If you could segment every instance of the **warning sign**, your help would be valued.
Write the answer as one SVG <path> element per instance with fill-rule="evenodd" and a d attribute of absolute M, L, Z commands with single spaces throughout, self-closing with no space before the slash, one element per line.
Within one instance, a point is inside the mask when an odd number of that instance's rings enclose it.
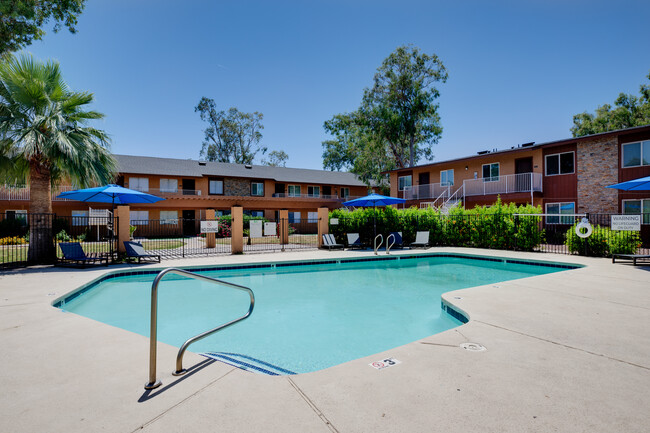
<path fill-rule="evenodd" d="M 368 365 L 378 370 L 384 369 L 401 363 L 402 362 L 394 358 L 388 358 L 380 361 L 376 361 Z"/>
<path fill-rule="evenodd" d="M 641 223 L 641 215 L 611 215 L 611 230 L 626 231 L 640 231 Z"/>
<path fill-rule="evenodd" d="M 219 230 L 219 222 L 217 221 L 201 221 L 200 225 L 201 231 L 201 233 L 217 233 Z"/>

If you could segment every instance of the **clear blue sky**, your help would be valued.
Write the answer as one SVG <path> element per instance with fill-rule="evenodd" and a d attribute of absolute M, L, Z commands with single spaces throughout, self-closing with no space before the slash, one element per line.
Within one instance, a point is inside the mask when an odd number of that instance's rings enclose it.
<path fill-rule="evenodd" d="M 397 46 L 410 43 L 441 58 L 450 73 L 448 82 L 439 86 L 443 135 L 434 149 L 435 161 L 470 155 L 482 149 L 503 148 L 530 141 L 542 142 L 570 137 L 573 113 L 592 111 L 600 104 L 613 102 L 619 92 L 636 93 L 650 70 L 650 2 L 585 0 L 441 1 L 232 1 L 88 0 L 85 12 L 79 17 L 78 34 L 51 33 L 26 49 L 40 59 L 57 59 L 72 89 L 92 91 L 97 99 L 93 108 L 106 114 L 106 119 L 96 125 L 111 134 L 113 153 L 198 159 L 205 126 L 193 110 L 202 96 L 213 98 L 221 110 L 234 106 L 243 111 L 264 113 L 263 144 L 270 149 L 284 149 L 289 155 L 288 167 L 322 168 L 322 141 L 328 138 L 321 125 L 335 114 L 357 109 L 364 88 L 371 85 L 374 71 Z"/>

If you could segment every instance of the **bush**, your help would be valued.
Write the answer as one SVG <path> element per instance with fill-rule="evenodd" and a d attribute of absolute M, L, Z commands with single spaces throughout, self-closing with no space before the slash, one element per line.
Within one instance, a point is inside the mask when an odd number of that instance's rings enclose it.
<path fill-rule="evenodd" d="M 69 242 L 73 240 L 73 238 L 67 234 L 65 230 L 60 230 L 55 236 L 55 241 L 58 242 Z"/>
<path fill-rule="evenodd" d="M 24 237 L 14 236 L 10 236 L 8 237 L 0 238 L 0 245 L 19 245 L 26 244 L 27 242 Z"/>
<path fill-rule="evenodd" d="M 600 257 L 606 257 L 615 254 L 634 254 L 641 245 L 641 239 L 638 232 L 620 231 L 613 231 L 607 227 L 597 226 L 599 225 L 592 226 L 592 234 L 587 238 L 582 238 L 577 235 L 575 231 L 578 222 L 566 231 L 566 239 L 565 243 L 571 253 Z"/>

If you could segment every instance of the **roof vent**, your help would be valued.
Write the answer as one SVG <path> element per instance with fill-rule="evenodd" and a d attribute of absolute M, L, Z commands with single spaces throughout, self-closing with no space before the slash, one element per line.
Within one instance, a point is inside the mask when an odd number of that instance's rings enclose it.
<path fill-rule="evenodd" d="M 521 144 L 521 147 L 529 147 L 535 144 L 535 142 L 531 142 L 527 143 Z"/>
<path fill-rule="evenodd" d="M 477 154 L 479 155 L 483 155 L 489 153 L 489 150 L 481 150 L 483 151 L 478 151 Z"/>
<path fill-rule="evenodd" d="M 245 164 L 245 168 L 248 169 L 252 169 L 252 165 L 250 164 Z"/>
<path fill-rule="evenodd" d="M 201 166 L 206 166 L 207 162 L 204 160 L 199 160 L 198 163 Z"/>

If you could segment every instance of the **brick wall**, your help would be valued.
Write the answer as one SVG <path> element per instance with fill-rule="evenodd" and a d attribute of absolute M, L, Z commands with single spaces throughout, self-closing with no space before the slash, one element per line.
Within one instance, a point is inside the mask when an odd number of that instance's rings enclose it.
<path fill-rule="evenodd" d="M 226 178 L 224 181 L 224 196 L 250 196 L 250 181 L 248 180 L 230 178 Z"/>
<path fill-rule="evenodd" d="M 578 207 L 577 212 L 582 213 L 586 212 L 595 213 L 618 213 L 618 190 L 606 188 L 606 186 L 618 183 L 618 149 L 616 137 L 611 137 L 603 139 L 583 142 L 577 144 L 577 177 Z"/>

